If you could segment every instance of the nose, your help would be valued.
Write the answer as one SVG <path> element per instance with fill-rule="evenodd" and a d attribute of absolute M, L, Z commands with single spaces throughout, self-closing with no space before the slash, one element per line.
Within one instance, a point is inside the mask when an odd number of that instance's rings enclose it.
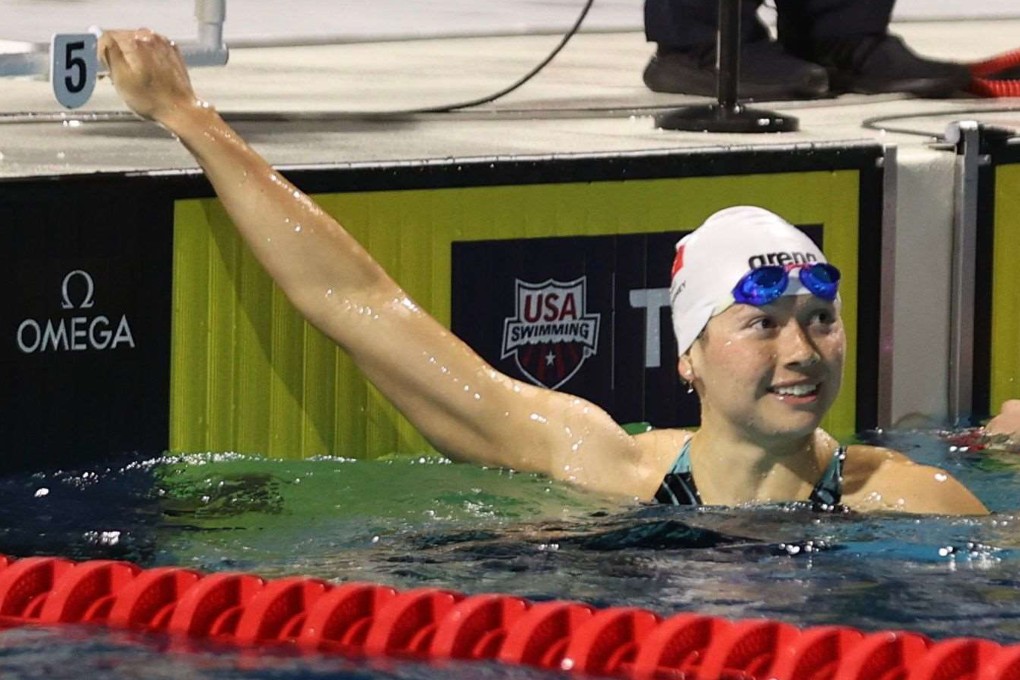
<path fill-rule="evenodd" d="M 784 326 L 780 335 L 780 341 L 779 358 L 784 365 L 792 367 L 806 367 L 817 363 L 821 358 L 816 346 L 802 325 L 796 319 L 790 319 Z"/>

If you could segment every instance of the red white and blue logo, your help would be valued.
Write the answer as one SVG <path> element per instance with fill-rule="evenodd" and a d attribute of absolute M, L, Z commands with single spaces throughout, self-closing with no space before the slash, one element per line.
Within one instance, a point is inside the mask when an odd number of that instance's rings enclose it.
<path fill-rule="evenodd" d="M 586 307 L 587 279 L 583 276 L 570 282 L 562 282 L 550 279 L 540 283 L 530 283 L 516 279 L 516 316 L 504 319 L 501 358 L 513 357 L 517 366 L 526 378 L 538 385 L 553 389 L 560 387 L 576 374 L 587 358 L 597 354 L 600 314 L 589 314 Z"/>

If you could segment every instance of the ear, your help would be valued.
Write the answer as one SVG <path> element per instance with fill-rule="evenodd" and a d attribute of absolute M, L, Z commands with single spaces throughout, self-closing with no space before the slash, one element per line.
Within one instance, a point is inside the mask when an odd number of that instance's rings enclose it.
<path fill-rule="evenodd" d="M 677 365 L 679 376 L 688 383 L 690 383 L 696 378 L 689 352 L 679 356 Z"/>

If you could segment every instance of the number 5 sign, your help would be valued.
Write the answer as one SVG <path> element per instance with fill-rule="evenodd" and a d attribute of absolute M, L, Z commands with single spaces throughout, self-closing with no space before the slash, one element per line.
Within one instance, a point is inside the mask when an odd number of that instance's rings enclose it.
<path fill-rule="evenodd" d="M 76 108 L 85 104 L 93 92 L 97 75 L 97 36 L 91 33 L 81 34 L 55 34 L 52 40 L 50 54 L 50 79 L 57 102 L 67 108 Z"/>

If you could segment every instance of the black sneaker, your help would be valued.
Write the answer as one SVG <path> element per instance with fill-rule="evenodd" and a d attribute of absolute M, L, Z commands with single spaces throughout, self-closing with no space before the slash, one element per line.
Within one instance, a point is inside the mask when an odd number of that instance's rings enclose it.
<path fill-rule="evenodd" d="M 741 62 L 738 95 L 741 100 L 767 100 L 812 99 L 828 95 L 828 78 L 825 68 L 789 55 L 776 42 L 761 40 L 741 45 Z M 711 96 L 717 96 L 716 55 L 715 44 L 681 51 L 667 51 L 660 49 L 645 69 L 643 78 L 647 87 L 656 92 Z"/>
<path fill-rule="evenodd" d="M 967 66 L 958 63 L 933 60 L 918 55 L 907 47 L 900 37 L 886 34 L 821 40 L 813 43 L 808 47 L 809 53 L 798 55 L 827 68 L 830 86 L 834 93 L 860 93 L 869 94 L 901 92 L 929 98 L 944 98 L 965 90 L 971 81 L 971 74 Z"/>

